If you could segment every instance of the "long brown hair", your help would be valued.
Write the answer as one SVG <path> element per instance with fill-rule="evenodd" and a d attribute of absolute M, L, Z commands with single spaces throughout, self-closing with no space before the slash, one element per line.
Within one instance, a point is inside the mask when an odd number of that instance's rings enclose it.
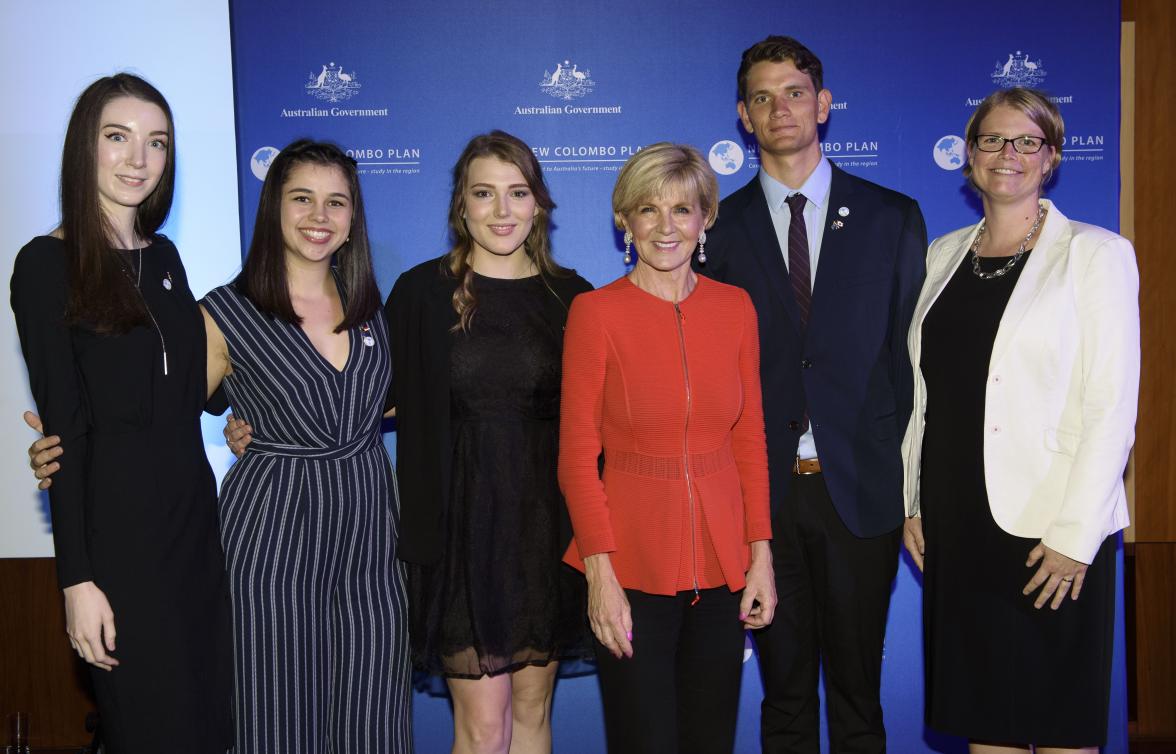
<path fill-rule="evenodd" d="M 479 157 L 492 157 L 515 166 L 520 170 L 536 202 L 537 210 L 531 230 L 524 242 L 524 251 L 534 264 L 543 278 L 568 274 L 567 270 L 555 263 L 552 255 L 549 230 L 551 215 L 556 206 L 544 181 L 541 167 L 532 150 L 522 140 L 499 129 L 474 137 L 466 146 L 453 169 L 452 190 L 449 212 L 449 227 L 453 246 L 441 262 L 445 272 L 461 281 L 453 295 L 453 305 L 460 318 L 454 329 L 468 330 L 476 310 L 476 296 L 473 288 L 474 274 L 470 259 L 475 244 L 464 220 L 464 195 L 471 163 Z"/>
<path fill-rule="evenodd" d="M 356 162 L 333 143 L 300 139 L 286 146 L 272 162 L 262 188 L 252 238 L 243 268 L 233 284 L 240 293 L 248 298 L 265 314 L 299 326 L 302 320 L 294 310 L 289 293 L 281 215 L 282 194 L 290 173 L 299 165 L 309 164 L 340 169 L 347 181 L 352 203 L 352 217 L 349 238 L 334 254 L 334 264 L 344 295 L 344 318 L 334 331 L 338 333 L 359 325 L 372 318 L 378 310 L 380 297 L 373 270 L 362 195 Z"/>
<path fill-rule="evenodd" d="M 148 82 L 132 74 L 121 73 L 94 81 L 78 98 L 68 124 L 63 149 L 60 187 L 61 231 L 65 243 L 69 288 L 65 318 L 68 323 L 85 325 L 102 334 L 121 334 L 138 325 L 148 323 L 145 307 L 128 276 L 120 259 L 110 251 L 115 235 L 111 222 L 101 207 L 97 179 L 97 149 L 102 111 L 109 102 L 120 97 L 130 97 L 159 106 L 166 118 L 168 145 L 164 169 L 156 188 L 136 209 L 135 233 L 144 239 L 155 233 L 168 217 L 173 198 L 176 166 L 175 132 L 171 110 L 163 95 Z"/>

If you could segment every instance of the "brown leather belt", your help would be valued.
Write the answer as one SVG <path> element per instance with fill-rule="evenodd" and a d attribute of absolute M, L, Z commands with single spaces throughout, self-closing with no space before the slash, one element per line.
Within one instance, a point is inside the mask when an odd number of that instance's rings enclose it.
<path fill-rule="evenodd" d="M 797 457 L 794 462 L 793 470 L 794 474 L 801 475 L 809 475 L 821 472 L 821 466 L 818 458 L 807 459 L 801 459 Z"/>

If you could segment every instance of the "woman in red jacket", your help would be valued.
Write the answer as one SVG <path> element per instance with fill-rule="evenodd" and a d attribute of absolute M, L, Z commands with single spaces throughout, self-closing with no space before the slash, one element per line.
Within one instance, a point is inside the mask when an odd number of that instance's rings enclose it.
<path fill-rule="evenodd" d="M 576 534 L 564 560 L 586 573 L 589 587 L 589 617 L 596 639 L 609 752 L 721 752 L 733 749 L 745 631 L 770 624 L 776 603 L 771 557 L 767 465 L 760 389 L 757 320 L 749 298 L 742 290 L 698 276 L 691 268 L 692 253 L 704 254 L 705 231 L 717 213 L 717 183 L 701 156 L 692 147 L 663 143 L 644 149 L 622 168 L 613 195 L 614 220 L 625 233 L 627 262 L 633 246 L 638 256 L 632 272 L 607 286 L 576 298 L 569 313 L 563 359 L 559 476 Z"/>

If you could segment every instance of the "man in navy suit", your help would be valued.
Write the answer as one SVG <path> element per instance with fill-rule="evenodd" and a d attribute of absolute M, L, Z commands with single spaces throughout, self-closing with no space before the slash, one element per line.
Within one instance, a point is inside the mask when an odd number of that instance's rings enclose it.
<path fill-rule="evenodd" d="M 823 158 L 817 129 L 829 116 L 832 95 L 823 86 L 821 61 L 794 38 L 771 36 L 744 52 L 738 75 L 740 119 L 759 144 L 761 169 L 754 179 L 723 201 L 699 271 L 748 290 L 759 316 L 763 397 L 770 466 L 774 557 L 779 603 L 773 625 L 755 634 L 765 690 L 761 721 L 763 751 L 816 753 L 819 749 L 818 667 L 824 664 L 832 752 L 885 752 L 885 733 L 880 702 L 881 661 L 890 589 L 896 571 L 903 513 L 900 445 L 912 407 L 913 381 L 905 339 L 925 271 L 926 229 L 919 207 L 911 198 L 847 174 Z"/>

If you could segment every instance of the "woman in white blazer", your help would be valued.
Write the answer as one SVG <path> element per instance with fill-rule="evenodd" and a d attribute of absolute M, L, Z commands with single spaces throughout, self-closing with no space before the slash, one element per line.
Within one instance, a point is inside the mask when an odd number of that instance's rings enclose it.
<path fill-rule="evenodd" d="M 1040 193 L 1061 159 L 1065 126 L 1055 105 L 1037 91 L 1017 88 L 995 92 L 982 102 L 967 125 L 968 165 L 964 172 L 984 203 L 982 221 L 934 240 L 928 253 L 927 274 L 908 338 L 916 379 L 914 409 L 903 445 L 906 474 L 904 544 L 923 573 L 927 724 L 936 730 L 969 739 L 971 752 L 1096 751 L 1106 736 L 1115 588 L 1114 534 L 1129 524 L 1122 475 L 1134 437 L 1139 369 L 1138 275 L 1131 243 L 1106 229 L 1069 220 Z"/>

